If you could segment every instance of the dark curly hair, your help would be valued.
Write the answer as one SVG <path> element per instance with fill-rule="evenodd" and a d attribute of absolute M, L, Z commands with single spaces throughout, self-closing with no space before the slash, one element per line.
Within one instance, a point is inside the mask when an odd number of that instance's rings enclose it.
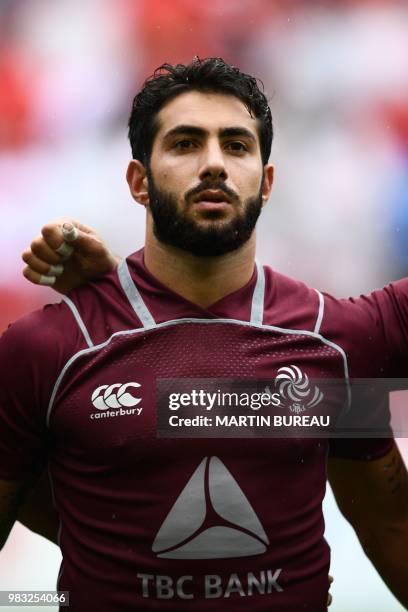
<path fill-rule="evenodd" d="M 260 127 L 259 132 L 261 153 L 263 164 L 268 163 L 273 135 L 271 112 L 261 82 L 219 58 L 209 58 L 201 59 L 196 57 L 192 62 L 186 65 L 181 64 L 173 65 L 165 63 L 156 70 L 153 75 L 146 80 L 141 90 L 134 98 L 129 123 L 129 137 L 133 158 L 138 160 L 148 167 L 154 139 L 159 127 L 156 118 L 159 111 L 168 101 L 181 94 L 190 91 L 199 91 L 232 95 L 242 101 L 251 115 L 259 120 Z"/>

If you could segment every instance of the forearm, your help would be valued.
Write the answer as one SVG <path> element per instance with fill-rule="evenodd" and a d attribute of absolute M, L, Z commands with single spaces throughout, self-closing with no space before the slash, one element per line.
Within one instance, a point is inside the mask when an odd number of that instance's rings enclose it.
<path fill-rule="evenodd" d="M 381 492 L 381 500 L 376 500 L 374 495 L 371 499 L 372 517 L 365 512 L 363 517 L 360 513 L 353 525 L 365 552 L 389 588 L 403 605 L 408 609 L 408 475 L 404 463 L 396 447 L 393 452 L 383 466 L 383 471 L 385 480 Z"/>
<path fill-rule="evenodd" d="M 370 527 L 366 525 L 360 529 L 355 526 L 356 533 L 366 554 L 388 587 L 401 603 L 404 607 L 408 608 L 408 517 L 406 520 L 395 524 L 383 525 L 378 523 L 374 526 Z"/>
<path fill-rule="evenodd" d="M 340 510 L 353 527 L 365 552 L 389 588 L 405 607 L 408 606 L 408 475 L 403 461 L 395 443 L 389 453 L 383 457 L 372 461 L 355 461 L 336 459 L 331 459 L 328 466 L 329 479 Z"/>

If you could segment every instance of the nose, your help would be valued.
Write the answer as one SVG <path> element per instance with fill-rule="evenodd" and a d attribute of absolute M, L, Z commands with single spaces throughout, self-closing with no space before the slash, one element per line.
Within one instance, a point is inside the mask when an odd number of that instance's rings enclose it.
<path fill-rule="evenodd" d="M 223 153 L 218 142 L 209 143 L 203 152 L 201 167 L 199 173 L 199 177 L 201 181 L 206 179 L 215 180 L 221 180 L 225 181 L 228 177 L 228 175 L 225 164 Z"/>

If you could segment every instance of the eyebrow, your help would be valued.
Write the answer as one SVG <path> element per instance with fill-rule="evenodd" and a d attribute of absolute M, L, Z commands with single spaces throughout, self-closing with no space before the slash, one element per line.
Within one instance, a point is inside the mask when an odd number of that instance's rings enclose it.
<path fill-rule="evenodd" d="M 185 134 L 201 137 L 207 136 L 209 132 L 203 128 L 191 125 L 178 125 L 170 130 L 165 134 L 164 139 L 170 138 L 174 136 Z M 245 128 L 236 126 L 238 127 L 219 128 L 218 134 L 221 138 L 232 137 L 243 137 L 251 140 L 255 142 L 256 139 L 253 133 L 249 130 Z"/>

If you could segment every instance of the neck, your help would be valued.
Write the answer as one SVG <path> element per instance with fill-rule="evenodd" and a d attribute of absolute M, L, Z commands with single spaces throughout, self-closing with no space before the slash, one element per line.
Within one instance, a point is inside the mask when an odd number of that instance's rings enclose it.
<path fill-rule="evenodd" d="M 160 282 L 188 300 L 205 309 L 225 296 L 243 287 L 252 277 L 255 259 L 255 233 L 251 236 L 250 240 L 237 250 L 222 256 L 210 257 L 196 256 L 181 249 L 164 244 L 158 241 L 152 232 L 147 232 L 144 257 L 146 267 Z"/>

